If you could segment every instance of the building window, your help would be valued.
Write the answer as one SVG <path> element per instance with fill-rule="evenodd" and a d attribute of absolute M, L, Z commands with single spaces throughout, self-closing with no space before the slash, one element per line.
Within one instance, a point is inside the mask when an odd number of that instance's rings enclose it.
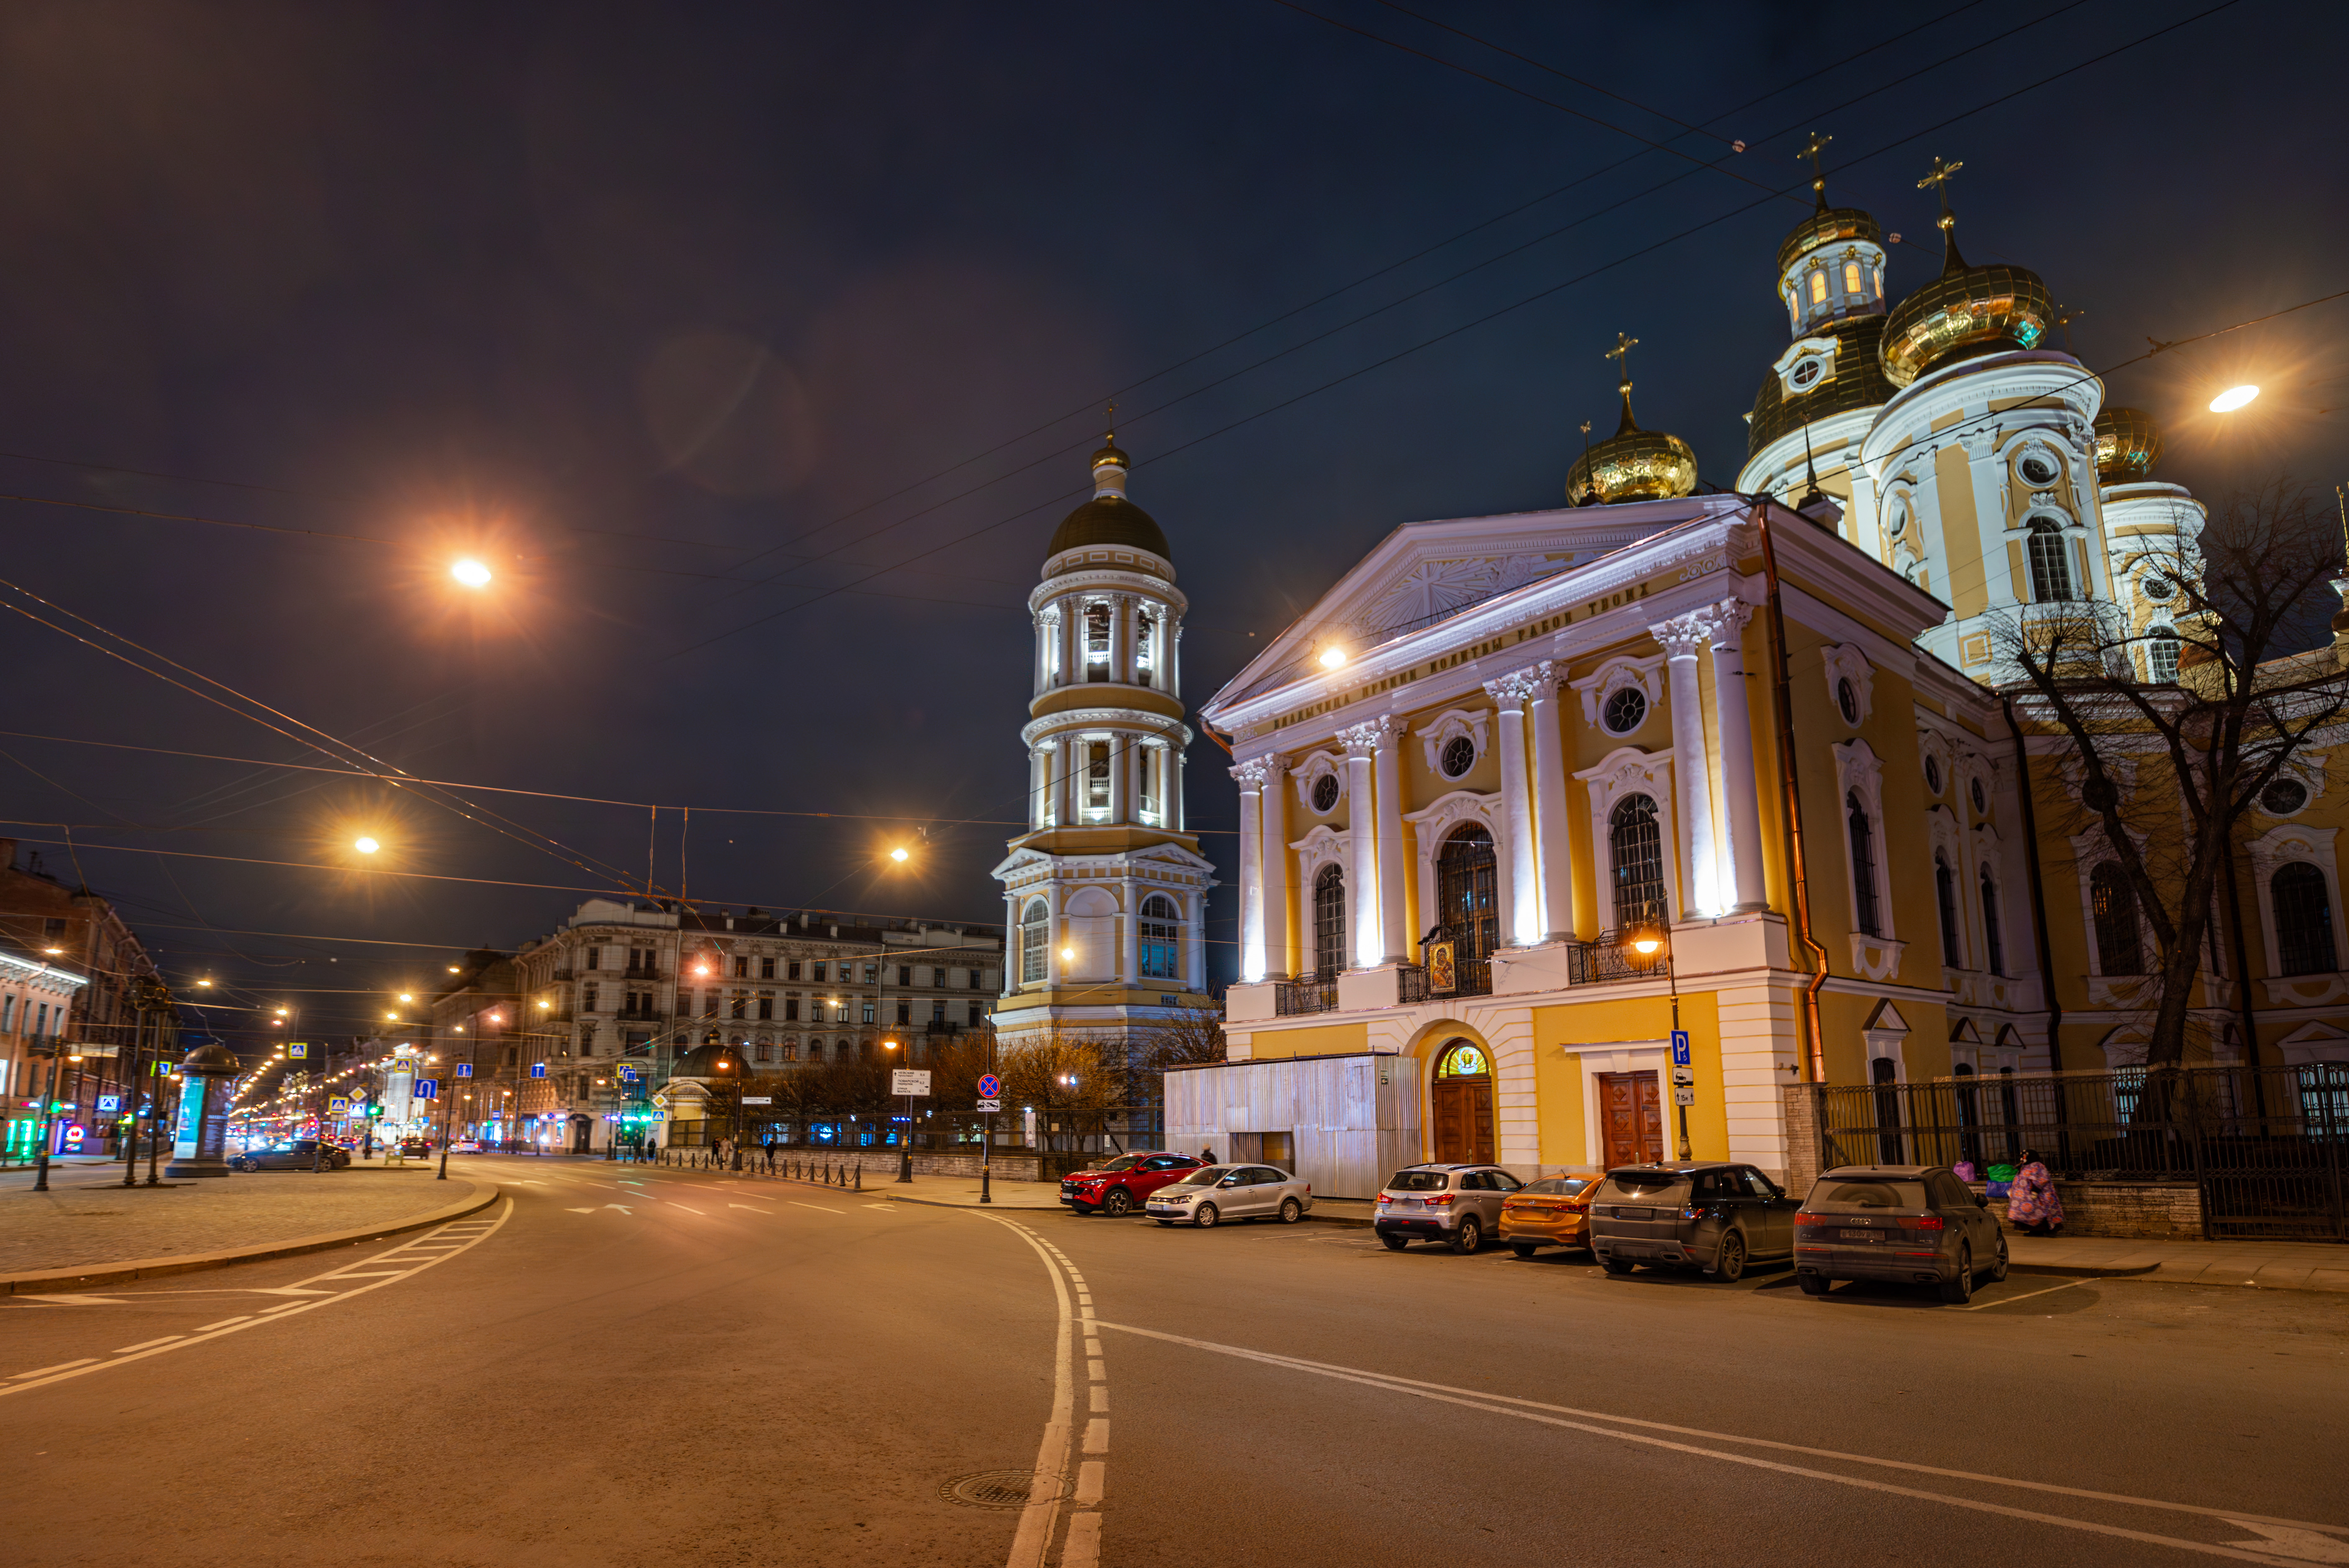
<path fill-rule="evenodd" d="M 731 999 L 729 1016 L 734 1020 L 745 1020 L 748 1016 L 748 997 L 739 993 Z"/>
<path fill-rule="evenodd" d="M 1046 902 L 1039 897 L 1030 900 L 1024 909 L 1020 934 L 1021 983 L 1037 983 L 1046 979 L 1049 915 Z"/>
<path fill-rule="evenodd" d="M 900 987 L 910 987 L 914 984 L 912 977 L 913 971 L 911 965 L 899 965 L 897 982 Z"/>
<path fill-rule="evenodd" d="M 2329 888 L 2323 870 L 2310 863 L 2294 861 L 2282 866 L 2271 876 L 2271 888 L 2281 972 L 2286 976 L 2335 971 L 2338 966 L 2329 904 Z"/>
<path fill-rule="evenodd" d="M 2028 556 L 2034 602 L 2066 602 L 2075 597 L 2067 544 L 2054 524 L 2044 519 L 2031 523 L 2028 539 Z"/>
<path fill-rule="evenodd" d="M 1474 742 L 1469 736 L 1460 735 L 1453 738 L 1445 746 L 1442 754 L 1442 771 L 1447 779 L 1459 779 L 1472 769 L 1476 760 L 1476 753 Z"/>
<path fill-rule="evenodd" d="M 2168 628 L 2161 628 L 2147 641 L 2149 675 L 2155 682 L 2174 682 L 2178 677 L 2180 650 L 2180 641 Z"/>
<path fill-rule="evenodd" d="M 983 1017 L 983 1004 L 975 1002 L 967 1004 L 968 1026 L 975 1029 L 981 1025 Z"/>
<path fill-rule="evenodd" d="M 584 950 L 584 968 L 589 971 L 595 971 L 600 968 L 600 946 L 588 946 Z"/>
<path fill-rule="evenodd" d="M 737 957 L 734 961 L 734 974 L 736 978 L 750 978 L 750 958 L 746 955 Z"/>
<path fill-rule="evenodd" d="M 37 1041 L 45 1037 L 47 1032 L 48 1003 L 37 1003 L 36 1020 L 32 1033 L 32 1038 Z"/>
<path fill-rule="evenodd" d="M 862 1023 L 866 1025 L 873 1025 L 876 1021 L 876 1002 L 870 1000 L 866 1000 L 862 1002 Z"/>
<path fill-rule="evenodd" d="M 1809 297 L 1812 304 L 1816 305 L 1826 302 L 1828 290 L 1826 276 L 1824 268 L 1814 267 L 1809 275 Z"/>
<path fill-rule="evenodd" d="M 1960 941 L 1958 907 L 1955 890 L 1955 877 L 1944 857 L 1937 851 L 1935 857 L 1935 875 L 1937 903 L 1941 933 L 1941 944 L 1945 966 L 1954 969 L 1963 968 Z"/>
<path fill-rule="evenodd" d="M 1986 867 L 1981 875 L 1980 894 L 1987 960 L 1990 971 L 2003 976 L 2002 927 L 2000 919 L 1997 886 Z"/>
<path fill-rule="evenodd" d="M 1618 931 L 1643 923 L 1660 923 L 1667 918 L 1661 836 L 1655 802 L 1646 794 L 1634 794 L 1619 801 L 1609 815 L 1609 842 L 1615 925 Z"/>
<path fill-rule="evenodd" d="M 757 1016 L 761 1021 L 772 1021 L 774 1014 L 774 999 L 770 996 L 763 996 L 758 999 L 758 1008 Z"/>
<path fill-rule="evenodd" d="M 1345 966 L 1346 900 L 1342 868 L 1335 865 L 1326 865 L 1316 875 L 1313 891 L 1314 965 L 1325 979 Z"/>
<path fill-rule="evenodd" d="M 800 1014 L 800 1000 L 796 997 L 787 997 L 784 1001 L 784 1012 L 783 1016 L 785 1021 L 798 1021 Z"/>
<path fill-rule="evenodd" d="M 1636 685 L 1625 685 L 1609 695 L 1601 708 L 1601 725 L 1609 733 L 1619 736 L 1629 734 L 1639 728 L 1645 720 L 1649 704 L 1644 691 Z"/>
<path fill-rule="evenodd" d="M 811 980 L 815 983 L 823 983 L 826 981 L 827 967 L 825 963 L 819 961 L 811 964 Z M 844 970 L 843 979 L 846 978 Z"/>
<path fill-rule="evenodd" d="M 786 979 L 796 981 L 802 978 L 801 964 L 798 961 L 792 961 L 786 964 Z"/>
<path fill-rule="evenodd" d="M 1326 815 L 1336 806 L 1341 788 L 1333 771 L 1320 774 L 1315 781 L 1311 792 L 1312 805 L 1316 812 Z"/>
<path fill-rule="evenodd" d="M 767 1064 L 772 1060 L 771 1047 L 768 1043 L 761 1042 L 755 1047 L 755 1061 Z"/>
<path fill-rule="evenodd" d="M 902 1025 L 910 1023 L 910 1002 L 901 1000 L 895 1005 L 895 1022 Z"/>
<path fill-rule="evenodd" d="M 864 984 L 876 984 L 878 974 L 878 964 L 867 962 L 864 966 Z M 850 978 L 844 967 L 842 977 L 844 982 Z"/>
<path fill-rule="evenodd" d="M 775 979 L 775 960 L 771 957 L 764 957 L 760 960 L 759 979 L 771 980 Z"/>
<path fill-rule="evenodd" d="M 1111 805 L 1111 743 L 1103 740 L 1084 743 L 1087 759 L 1086 774 L 1087 805 L 1090 811 L 1105 815 Z"/>
<path fill-rule="evenodd" d="M 1857 930 L 1870 937 L 1882 935 L 1878 906 L 1876 857 L 1872 825 L 1865 808 L 1855 790 L 1847 794 L 1848 837 Z"/>
<path fill-rule="evenodd" d="M 1151 895 L 1142 906 L 1138 944 L 1140 974 L 1144 979 L 1174 980 L 1177 976 L 1179 915 L 1172 900 L 1163 895 Z"/>
<path fill-rule="evenodd" d="M 2101 972 L 2106 975 L 2136 975 L 2143 972 L 2141 934 L 2137 898 L 2127 876 L 2119 865 L 2108 861 L 2096 867 L 2090 875 L 2091 905 Z"/>
<path fill-rule="evenodd" d="M 1498 944 L 1497 864 L 1491 833 L 1480 824 L 1468 824 L 1456 828 L 1444 843 L 1437 857 L 1438 916 L 1444 934 L 1455 942 L 1455 965 L 1464 985 L 1489 973 L 1485 967 Z"/>
<path fill-rule="evenodd" d="M 1110 680 L 1111 611 L 1107 606 L 1094 605 L 1085 610 L 1086 677 L 1088 680 L 1104 681 Z"/>
<path fill-rule="evenodd" d="M 9 995 L 0 1000 L 0 1033 L 13 1033 L 15 1029 L 15 1016 L 16 1009 L 17 998 L 13 995 Z"/>
<path fill-rule="evenodd" d="M 714 1019 L 719 1016 L 720 992 L 713 989 L 702 992 L 702 1016 Z"/>
<path fill-rule="evenodd" d="M 1859 706 L 1855 688 L 1848 678 L 1838 678 L 1835 694 L 1838 710 L 1846 722 L 1857 726 L 1860 721 Z"/>
<path fill-rule="evenodd" d="M 1153 617 L 1145 611 L 1136 616 L 1133 650 L 1134 683 L 1143 686 L 1154 686 L 1153 652 L 1154 624 Z"/>
<path fill-rule="evenodd" d="M 1863 292 L 1862 270 L 1857 261 L 1847 261 L 1844 265 L 1844 291 L 1849 295 L 1857 296 Z"/>

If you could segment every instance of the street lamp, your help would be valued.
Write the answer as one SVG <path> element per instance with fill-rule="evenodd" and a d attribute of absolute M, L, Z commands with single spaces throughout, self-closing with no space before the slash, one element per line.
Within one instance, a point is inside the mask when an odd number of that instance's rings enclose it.
<path fill-rule="evenodd" d="M 468 557 L 458 560 L 450 566 L 450 576 L 461 585 L 477 589 L 486 587 L 492 579 L 492 575 L 489 568 L 478 560 Z"/>
<path fill-rule="evenodd" d="M 364 835 L 355 839 L 354 847 L 362 854 L 372 855 L 379 851 L 381 847 L 380 842 L 373 836 Z"/>
<path fill-rule="evenodd" d="M 2212 399 L 2209 405 L 2209 411 L 2220 413 L 2231 412 L 2245 407 L 2257 398 L 2261 389 L 2256 384 L 2243 384 L 2225 389 Z"/>

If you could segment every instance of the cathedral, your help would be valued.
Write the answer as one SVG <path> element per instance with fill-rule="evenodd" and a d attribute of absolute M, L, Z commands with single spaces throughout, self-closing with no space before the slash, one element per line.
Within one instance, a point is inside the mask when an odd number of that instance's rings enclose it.
<path fill-rule="evenodd" d="M 1620 424 L 1573 463 L 1557 509 L 1410 523 L 1396 529 L 1203 706 L 1201 721 L 1229 740 L 1242 802 L 1237 880 L 1239 978 L 1226 997 L 1227 1062 L 1167 1075 L 1168 1137 L 1292 1166 L 1321 1194 L 1366 1197 L 1399 1165 L 1493 1160 L 1525 1177 L 1672 1157 L 1747 1161 L 1782 1180 L 1816 1168 L 1804 1087 L 1846 1085 L 1887 1107 L 1904 1085 L 2019 1085 L 2142 1063 L 2150 990 L 2135 909 L 2100 882 L 2095 836 L 2064 832 L 2061 738 L 2017 716 L 1996 630 L 2030 605 L 2096 601 L 2127 620 L 2137 679 L 2174 680 L 2180 651 L 2171 617 L 2205 513 L 2187 490 L 2156 478 L 2160 435 L 2051 338 L 2057 309 L 2033 272 L 1963 259 L 1940 162 L 1943 267 L 1897 301 L 1878 221 L 1817 196 L 1775 256 L 1789 343 L 1760 380 L 1734 491 L 1702 490 L 1691 445 L 1634 418 L 1630 337 L 1619 336 Z M 1037 597 L 1036 826 L 1002 870 L 1019 929 L 1048 932 L 1025 962 L 1037 1012 L 1073 1007 L 1070 981 L 1111 985 L 1133 1007 L 1133 949 L 1054 964 L 1052 944 L 1089 909 L 1086 943 L 1105 942 L 1153 888 L 1186 919 L 1207 871 L 1181 833 L 1179 786 L 1151 797 L 1140 746 L 1181 747 L 1180 707 L 1133 684 L 1135 652 L 1182 613 L 1159 539 L 1112 485 L 1064 526 Z M 2215 941 L 2196 1003 L 2205 1064 L 2349 1061 L 2349 990 L 2321 754 L 2255 819 L 2237 946 Z"/>

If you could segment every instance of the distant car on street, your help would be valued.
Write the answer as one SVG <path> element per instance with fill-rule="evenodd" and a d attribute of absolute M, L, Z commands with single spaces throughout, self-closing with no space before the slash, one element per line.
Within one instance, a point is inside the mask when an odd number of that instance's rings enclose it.
<path fill-rule="evenodd" d="M 1597 1176 L 1578 1175 L 1536 1179 L 1502 1199 L 1497 1235 L 1519 1258 L 1529 1257 L 1544 1244 L 1586 1249 L 1590 1245 L 1588 1214 Z"/>
<path fill-rule="evenodd" d="M 399 1141 L 398 1151 L 403 1158 L 415 1158 L 429 1157 L 433 1150 L 433 1145 L 428 1137 L 405 1137 Z"/>
<path fill-rule="evenodd" d="M 1395 1171 L 1377 1196 L 1372 1226 L 1381 1242 L 1391 1251 L 1402 1251 L 1416 1239 L 1445 1242 L 1457 1253 L 1473 1253 L 1498 1229 L 1506 1198 L 1525 1185 L 1499 1166 L 1475 1164 L 1425 1164 Z"/>
<path fill-rule="evenodd" d="M 480 1153 L 484 1152 L 484 1146 L 477 1139 L 466 1138 L 452 1141 L 448 1147 L 452 1154 Z"/>
<path fill-rule="evenodd" d="M 1936 1166 L 1838 1167 L 1819 1177 L 1795 1219 L 1795 1252 L 1798 1281 L 1806 1294 L 1825 1295 L 1837 1279 L 1860 1279 L 1935 1285 L 1943 1302 L 1961 1303 L 1970 1300 L 1978 1274 L 1995 1283 L 2006 1278 L 2009 1262 L 2006 1240 L 1985 1199 L 1972 1193 L 1950 1168 Z"/>
<path fill-rule="evenodd" d="M 1593 1253 L 1609 1274 L 1628 1274 L 1638 1265 L 1694 1268 L 1723 1282 L 1740 1280 L 1751 1260 L 1792 1258 L 1796 1201 L 1752 1166 L 1713 1161 L 1678 1161 L 1611 1169 L 1592 1196 L 1588 1222 Z"/>
<path fill-rule="evenodd" d="M 1061 1182 L 1060 1201 L 1081 1214 L 1098 1212 L 1120 1218 L 1142 1205 L 1149 1196 L 1202 1165 L 1200 1159 L 1171 1151 L 1140 1151 L 1114 1158 L 1100 1167 L 1071 1173 Z"/>
<path fill-rule="evenodd" d="M 350 1153 L 331 1144 L 321 1145 L 316 1139 L 285 1139 L 274 1144 L 254 1146 L 229 1159 L 232 1169 L 244 1171 L 273 1169 L 338 1169 L 350 1164 Z"/>
<path fill-rule="evenodd" d="M 1282 1223 L 1296 1223 L 1311 1209 L 1311 1186 L 1291 1173 L 1262 1165 L 1197 1166 L 1152 1194 L 1145 1211 L 1164 1227 L 1186 1223 L 1196 1228 L 1211 1228 L 1226 1220 L 1278 1219 Z"/>

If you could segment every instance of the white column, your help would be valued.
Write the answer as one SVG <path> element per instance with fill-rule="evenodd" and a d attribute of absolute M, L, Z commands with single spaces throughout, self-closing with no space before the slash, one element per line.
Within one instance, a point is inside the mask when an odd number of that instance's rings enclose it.
<path fill-rule="evenodd" d="M 1188 989 L 1195 993 L 1205 992 L 1204 909 L 1206 894 L 1202 890 L 1185 897 L 1185 969 Z"/>
<path fill-rule="evenodd" d="M 1186 832 L 1184 794 L 1184 773 L 1185 753 L 1170 742 L 1165 761 L 1166 770 L 1165 789 L 1168 800 L 1166 824 L 1170 832 Z"/>
<path fill-rule="evenodd" d="M 1016 991 L 1018 984 L 1017 971 L 1020 966 L 1019 914 L 1020 897 L 1017 892 L 1007 890 L 1005 894 L 1006 924 L 1005 949 L 1006 960 L 1001 969 L 999 994 L 1009 996 Z"/>
<path fill-rule="evenodd" d="M 1531 700 L 1534 787 L 1541 913 L 1545 941 L 1568 940 L 1575 935 L 1571 908 L 1571 836 L 1567 808 L 1565 760 L 1562 745 L 1555 666 L 1548 660 L 1537 665 L 1538 688 Z"/>
<path fill-rule="evenodd" d="M 1135 747 L 1135 738 L 1127 734 L 1112 732 L 1106 738 L 1109 748 L 1109 820 L 1115 825 L 1132 821 L 1133 806 L 1131 786 L 1133 753 Z"/>
<path fill-rule="evenodd" d="M 1284 759 L 1274 753 L 1258 760 L 1266 772 L 1261 811 L 1262 836 L 1260 866 L 1263 871 L 1267 972 L 1271 978 L 1287 979 L 1295 974 L 1291 932 L 1289 857 L 1286 803 L 1289 789 Z"/>
<path fill-rule="evenodd" d="M 1348 749 L 1348 820 L 1352 852 L 1348 881 L 1353 955 L 1351 968 L 1371 968 L 1381 962 L 1384 950 L 1379 929 L 1378 866 L 1373 774 L 1379 725 L 1366 724 L 1342 730 L 1339 736 Z"/>
<path fill-rule="evenodd" d="M 1065 938 L 1061 919 L 1061 891 L 1058 884 L 1049 884 L 1043 891 L 1047 899 L 1048 918 L 1045 926 L 1047 947 L 1046 982 L 1049 988 L 1058 989 L 1062 974 L 1061 947 Z"/>
<path fill-rule="evenodd" d="M 1231 772 L 1240 789 L 1239 944 L 1240 979 L 1247 983 L 1264 980 L 1267 968 L 1260 867 L 1262 764 L 1252 762 L 1235 766 Z"/>
<path fill-rule="evenodd" d="M 1407 870 L 1402 819 L 1403 794 L 1401 782 L 1400 750 L 1407 727 L 1392 717 L 1381 721 L 1376 762 L 1379 888 L 1383 962 L 1399 964 L 1409 961 L 1413 935 L 1408 929 L 1404 891 Z"/>
<path fill-rule="evenodd" d="M 1711 773 L 1705 748 L 1697 656 L 1709 630 L 1709 618 L 1701 614 L 1678 617 L 1650 630 L 1666 650 L 1671 727 L 1675 754 L 1673 770 L 1677 813 L 1681 826 L 1681 914 L 1712 916 L 1723 909 L 1712 815 Z"/>
<path fill-rule="evenodd" d="M 1722 750 L 1722 770 L 1725 813 L 1728 817 L 1730 862 L 1725 881 L 1733 886 L 1736 911 L 1760 910 L 1767 907 L 1764 877 L 1756 775 L 1750 719 L 1750 695 L 1742 659 L 1742 634 L 1753 613 L 1752 607 L 1733 598 L 1713 607 L 1712 634 L 1716 722 Z"/>
<path fill-rule="evenodd" d="M 1484 684 L 1499 709 L 1498 737 L 1495 743 L 1501 765 L 1503 803 L 1508 841 L 1502 846 L 1500 892 L 1503 913 L 1503 945 L 1522 946 L 1540 942 L 1543 931 L 1538 908 L 1538 884 L 1533 832 L 1532 802 L 1526 774 L 1524 707 L 1539 687 L 1535 670 L 1529 668 Z"/>
<path fill-rule="evenodd" d="M 1179 619 L 1172 619 L 1165 633 L 1164 649 L 1167 670 L 1164 689 L 1170 696 L 1179 697 L 1181 693 L 1179 663 L 1181 631 Z"/>
<path fill-rule="evenodd" d="M 1082 602 L 1080 597 L 1072 595 L 1059 601 L 1061 660 L 1060 680 L 1062 685 L 1075 684 L 1083 679 L 1081 630 L 1082 617 Z"/>
<path fill-rule="evenodd" d="M 1131 683 L 1133 678 L 1133 640 L 1134 602 L 1131 595 L 1119 594 L 1112 598 L 1109 678 L 1113 682 Z"/>
<path fill-rule="evenodd" d="M 1050 645 L 1048 639 L 1055 634 L 1055 628 L 1049 628 L 1040 611 L 1034 618 L 1035 655 L 1032 687 L 1034 694 L 1040 694 L 1049 685 Z"/>
<path fill-rule="evenodd" d="M 1069 779 L 1072 757 L 1072 739 L 1066 734 L 1054 738 L 1049 758 L 1050 776 L 1047 788 L 1047 797 L 1054 825 L 1067 826 L 1071 821 L 1069 808 L 1071 791 Z"/>
<path fill-rule="evenodd" d="M 1121 877 L 1121 929 L 1119 978 L 1122 983 L 1130 986 L 1139 983 L 1138 946 L 1138 891 L 1130 873 Z"/>
<path fill-rule="evenodd" d="M 1042 828 L 1050 823 L 1050 751 L 1047 746 L 1040 745 L 1031 751 L 1030 798 L 1031 829 Z"/>

